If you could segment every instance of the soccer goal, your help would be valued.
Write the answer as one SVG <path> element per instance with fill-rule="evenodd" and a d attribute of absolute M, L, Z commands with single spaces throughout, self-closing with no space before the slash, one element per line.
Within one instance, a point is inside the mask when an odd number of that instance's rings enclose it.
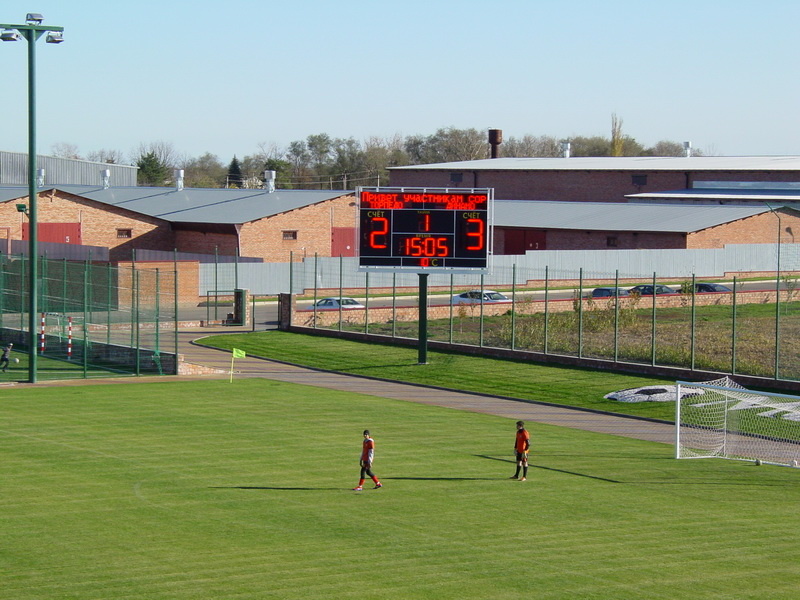
<path fill-rule="evenodd" d="M 729 378 L 724 378 L 702 383 L 676 382 L 676 458 L 708 458 L 712 457 L 751 461 L 797 467 L 800 462 L 800 397 L 747 390 Z"/>

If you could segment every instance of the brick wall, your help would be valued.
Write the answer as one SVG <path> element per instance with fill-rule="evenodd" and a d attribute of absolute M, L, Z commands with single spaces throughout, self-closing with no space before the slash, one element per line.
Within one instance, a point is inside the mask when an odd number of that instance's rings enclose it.
<path fill-rule="evenodd" d="M 150 249 L 169 250 L 174 249 L 174 241 L 169 225 L 163 220 L 148 217 L 119 208 L 100 204 L 63 191 L 49 190 L 40 193 L 37 208 L 37 218 L 39 223 L 80 223 L 82 240 L 84 245 L 109 247 L 111 260 L 119 260 L 130 259 L 132 247 L 142 247 Z M 28 203 L 27 195 L 16 200 L 0 203 L 0 224 L 10 239 L 22 239 L 22 223 L 27 221 L 27 216 L 16 211 L 16 203 Z M 131 230 L 132 238 L 118 238 L 117 229 Z"/>
<path fill-rule="evenodd" d="M 463 181 L 457 185 L 450 182 L 452 170 L 390 170 L 390 186 L 443 187 L 486 187 L 495 189 L 495 199 L 508 199 L 567 201 L 625 201 L 625 195 L 639 193 L 691 188 L 692 181 L 800 181 L 800 172 L 705 171 L 682 172 L 678 171 L 577 171 L 573 170 L 553 171 L 540 170 L 498 171 L 485 170 L 475 171 L 463 171 Z M 647 185 L 635 185 L 632 180 L 634 174 L 647 176 Z"/>
<path fill-rule="evenodd" d="M 183 305 L 196 306 L 198 301 L 199 277 L 199 263 L 195 261 L 160 261 L 140 262 L 136 261 L 135 265 L 136 269 L 151 273 L 139 277 L 140 294 L 151 297 L 155 292 L 155 277 L 153 271 L 158 270 L 164 274 L 159 276 L 159 292 L 171 298 L 174 292 L 174 287 L 172 275 L 177 264 L 178 280 L 178 304 Z M 121 290 L 128 290 L 128 294 L 120 292 L 120 305 L 129 307 L 131 302 L 130 291 L 132 287 L 133 262 L 120 262 L 119 283 Z"/>
<path fill-rule="evenodd" d="M 780 216 L 780 222 L 775 214 L 770 212 L 692 233 L 688 234 L 687 248 L 721 248 L 726 244 L 734 243 L 739 244 L 770 243 L 774 244 L 778 238 L 778 225 L 781 229 L 781 243 L 800 243 L 800 214 L 795 211 L 782 209 L 777 211 Z"/>
<path fill-rule="evenodd" d="M 355 195 L 347 195 L 341 197 L 245 224 L 241 227 L 241 256 L 261 256 L 268 262 L 288 262 L 291 254 L 296 260 L 300 260 L 305 256 L 331 256 L 332 228 L 354 227 L 356 223 L 357 211 Z M 297 239 L 284 239 L 284 231 L 297 231 Z"/>

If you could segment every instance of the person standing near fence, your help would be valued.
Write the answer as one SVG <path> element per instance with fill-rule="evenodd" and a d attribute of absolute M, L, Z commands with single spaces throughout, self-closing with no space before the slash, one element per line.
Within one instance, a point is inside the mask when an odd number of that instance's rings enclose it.
<path fill-rule="evenodd" d="M 10 354 L 13 347 L 13 343 L 9 343 L 3 348 L 2 355 L 0 358 L 0 366 L 2 366 L 2 372 L 6 372 L 8 366 L 10 361 Z"/>

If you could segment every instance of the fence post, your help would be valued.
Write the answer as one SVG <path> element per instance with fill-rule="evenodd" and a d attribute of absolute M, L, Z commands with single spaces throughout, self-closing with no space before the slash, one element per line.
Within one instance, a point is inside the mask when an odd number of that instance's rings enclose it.
<path fill-rule="evenodd" d="M 484 304 L 483 298 L 485 286 L 484 285 L 484 276 L 482 273 L 480 276 L 480 289 L 481 293 L 480 312 L 479 335 L 479 347 L 483 347 L 484 343 Z"/>
<path fill-rule="evenodd" d="M 449 309 L 449 343 L 452 344 L 453 343 L 454 323 L 453 324 L 454 309 L 453 311 L 454 305 L 453 299 L 454 291 L 454 276 L 451 272 L 450 277 L 450 287 L 449 294 L 450 292 L 449 301 L 450 304 Z"/>
<path fill-rule="evenodd" d="M 315 252 L 314 257 L 314 269 L 313 278 L 314 282 L 313 301 L 313 327 L 317 329 L 317 303 L 318 281 L 318 254 L 319 253 Z"/>
<path fill-rule="evenodd" d="M 365 334 L 369 334 L 369 273 L 368 270 L 365 274 Z"/>
<path fill-rule="evenodd" d="M 651 365 L 655 367 L 656 361 L 656 296 L 657 298 L 656 289 L 656 272 L 653 273 L 652 288 L 652 313 L 651 320 L 652 318 L 651 331 Z"/>
<path fill-rule="evenodd" d="M 339 291 L 338 290 L 339 303 L 338 331 L 342 331 L 342 325 L 343 309 L 342 305 L 343 285 L 343 259 L 340 254 L 339 261 L 339 276 L 338 280 L 339 286 L 338 285 Z"/>
<path fill-rule="evenodd" d="M 619 272 L 618 268 L 615 272 L 615 307 L 614 330 L 614 362 L 618 362 L 619 346 L 619 320 L 620 304 L 621 300 L 619 294 Z"/>
<path fill-rule="evenodd" d="M 515 350 L 516 319 L 516 269 L 517 265 L 515 261 L 512 265 L 512 303 L 511 326 L 511 349 Z"/>
<path fill-rule="evenodd" d="M 696 346 L 695 342 L 696 334 L 696 289 L 695 285 L 696 281 L 696 274 L 692 273 L 691 294 L 691 323 L 690 328 L 691 332 L 690 339 L 690 360 L 691 370 L 695 370 L 695 350 Z"/>
<path fill-rule="evenodd" d="M 731 375 L 736 374 L 736 345 L 737 323 L 737 277 L 734 275 L 733 282 L 732 307 L 732 320 L 731 343 Z"/>
<path fill-rule="evenodd" d="M 88 261 L 84 261 L 83 280 L 83 359 L 82 363 L 83 369 L 83 378 L 88 379 L 88 358 L 89 354 L 88 321 L 88 295 L 87 291 L 88 285 Z"/>
<path fill-rule="evenodd" d="M 392 272 L 392 335 L 393 339 L 396 335 L 396 279 L 396 272 Z"/>
<path fill-rule="evenodd" d="M 544 321 L 544 330 L 543 351 L 545 355 L 548 353 L 549 315 L 549 266 L 545 266 L 545 289 L 544 300 L 545 304 Z"/>
<path fill-rule="evenodd" d="M 138 270 L 134 270 L 135 290 L 135 327 L 136 331 L 135 340 L 135 372 L 138 377 L 141 373 L 140 372 L 140 316 L 139 312 L 140 306 L 139 302 L 140 300 L 140 279 Z"/>
<path fill-rule="evenodd" d="M 111 279 L 112 268 L 110 263 L 107 263 L 106 273 L 107 281 L 107 304 L 106 308 L 107 316 L 107 344 L 110 345 L 111 319 L 112 297 Z"/>
<path fill-rule="evenodd" d="M 214 259 L 214 319 L 215 321 L 219 320 L 218 315 L 218 302 L 219 304 L 218 295 L 219 291 L 218 276 L 219 265 L 218 258 L 218 247 L 219 246 L 215 245 Z"/>
<path fill-rule="evenodd" d="M 578 356 L 579 358 L 583 356 L 583 300 L 582 296 L 583 282 L 583 270 L 582 266 L 579 270 L 579 284 L 577 292 L 578 312 Z"/>

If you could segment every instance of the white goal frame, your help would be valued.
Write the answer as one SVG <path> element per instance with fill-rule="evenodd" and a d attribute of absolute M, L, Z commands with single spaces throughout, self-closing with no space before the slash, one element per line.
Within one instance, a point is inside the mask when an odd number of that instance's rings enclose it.
<path fill-rule="evenodd" d="M 726 376 L 719 380 L 700 383 L 677 381 L 676 392 L 675 439 L 676 458 L 722 458 L 796 467 L 800 466 L 800 397 L 774 393 L 748 390 Z"/>

